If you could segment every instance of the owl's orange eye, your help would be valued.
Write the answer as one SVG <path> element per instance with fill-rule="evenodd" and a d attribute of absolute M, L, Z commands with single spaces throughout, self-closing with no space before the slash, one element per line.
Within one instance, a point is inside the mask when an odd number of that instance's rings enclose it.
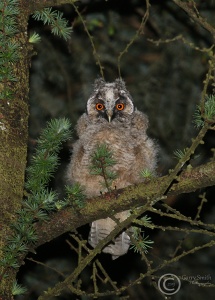
<path fill-rule="evenodd" d="M 96 108 L 99 112 L 100 111 L 104 109 L 104 105 L 102 103 L 98 103 L 96 104 Z"/>
<path fill-rule="evenodd" d="M 125 104 L 121 103 L 116 105 L 116 109 L 120 111 L 124 109 L 124 105 Z"/>

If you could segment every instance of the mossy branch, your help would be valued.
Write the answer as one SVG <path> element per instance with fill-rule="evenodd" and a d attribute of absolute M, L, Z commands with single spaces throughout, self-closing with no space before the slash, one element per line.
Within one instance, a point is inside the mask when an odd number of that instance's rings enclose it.
<path fill-rule="evenodd" d="M 117 222 L 117 225 L 113 231 L 96 246 L 94 250 L 91 250 L 87 256 L 79 260 L 78 266 L 71 275 L 68 276 L 64 281 L 57 284 L 53 288 L 48 290 L 45 294 L 39 297 L 40 300 L 44 300 L 59 295 L 67 287 L 70 291 L 78 294 L 83 293 L 79 288 L 77 290 L 73 284 L 84 269 L 93 260 L 96 255 L 100 253 L 105 245 L 115 238 L 116 235 L 133 223 L 135 224 L 140 216 L 148 211 L 185 222 L 193 226 L 201 226 L 201 229 L 193 228 L 190 232 L 205 234 L 208 236 L 215 236 L 211 233 L 211 229 L 214 229 L 214 225 L 208 224 L 188 218 L 179 212 L 167 206 L 168 213 L 158 211 L 152 206 L 162 199 L 163 195 L 174 194 L 176 195 L 185 192 L 189 192 L 205 186 L 215 185 L 215 162 L 213 161 L 203 166 L 194 169 L 190 169 L 182 171 L 184 164 L 189 160 L 191 155 L 195 152 L 196 147 L 201 143 L 204 136 L 208 129 L 208 125 L 206 123 L 193 141 L 191 146 L 185 152 L 180 159 L 174 170 L 171 171 L 169 175 L 159 178 L 134 186 L 130 186 L 124 189 L 111 192 L 95 199 L 88 200 L 85 206 L 79 210 L 79 214 L 73 209 L 68 208 L 53 214 L 51 220 L 45 224 L 45 228 L 40 224 L 36 225 L 38 236 L 38 245 L 41 237 L 41 244 L 65 232 L 76 228 L 82 225 L 101 218 L 110 217 L 123 210 L 132 209 L 132 213 L 127 219 L 122 222 Z M 152 224 L 155 228 L 180 231 L 187 233 L 188 229 L 182 229 L 178 227 L 171 228 Z M 179 255 L 173 259 L 176 261 L 182 256 Z M 158 269 L 154 268 L 154 271 L 164 267 L 162 264 Z M 95 158 L 100 158 L 100 153 L 98 154 Z M 95 295 L 100 293 L 95 289 Z M 196 252 L 201 246 L 194 249 Z M 144 257 L 144 252 L 141 251 L 142 257 Z M 94 269 L 95 278 L 97 270 Z M 148 271 L 153 270 L 149 267 Z M 99 150 L 103 152 L 104 148 Z M 187 251 L 186 255 L 191 252 Z M 124 290 L 128 287 L 124 286 Z M 122 288 L 117 291 L 121 291 Z"/>
<path fill-rule="evenodd" d="M 175 4 L 185 11 L 193 21 L 197 24 L 198 24 L 209 32 L 215 37 L 215 28 L 211 25 L 210 25 L 206 19 L 201 16 L 197 10 L 197 9 L 194 2 L 190 1 L 172 0 Z"/>
<path fill-rule="evenodd" d="M 91 199 L 87 202 L 84 208 L 80 210 L 78 215 L 74 209 L 70 207 L 67 208 L 52 214 L 52 218 L 48 222 L 38 223 L 36 226 L 38 240 L 37 244 L 38 246 L 57 237 L 65 232 L 91 222 L 96 219 L 105 218 L 116 213 L 127 209 L 131 209 L 142 205 L 146 205 L 152 199 L 159 199 L 163 191 L 169 182 L 169 174 L 134 186 L 130 186 L 123 189 L 114 191 L 108 194 L 108 202 L 106 196 L 106 195 Z M 183 171 L 177 179 L 178 182 L 173 184 L 169 190 L 166 196 L 179 195 L 183 193 L 188 193 L 206 187 L 215 185 L 215 162 L 210 162 L 208 163 L 190 170 Z"/>
<path fill-rule="evenodd" d="M 28 1 L 30 0 L 24 0 L 26 1 L 26 5 L 29 7 L 30 11 L 30 13 L 33 13 L 34 11 L 42 9 L 46 7 L 58 6 L 66 4 L 73 3 L 77 2 L 79 0 L 34 0 Z"/>
<path fill-rule="evenodd" d="M 86 257 L 82 259 L 76 269 L 62 282 L 57 283 L 53 288 L 51 288 L 38 298 L 38 300 L 46 300 L 51 299 L 55 296 L 58 296 L 63 290 L 68 288 L 72 292 L 76 292 L 79 294 L 82 292 L 79 290 L 75 290 L 73 284 L 84 269 L 93 259 L 97 254 L 101 252 L 102 248 L 116 236 L 123 228 L 127 226 L 137 217 L 147 210 L 147 205 L 137 210 L 136 209 L 135 213 L 130 216 L 125 220 L 123 222 L 119 223 L 117 227 L 105 238 L 92 250 L 89 253 Z M 172 263 L 177 261 L 183 257 L 190 254 L 205 248 L 206 247 L 211 247 L 215 245 L 215 241 L 211 239 L 211 241 L 207 243 L 183 252 L 183 253 L 178 255 L 167 261 L 165 260 L 161 264 L 156 267 L 155 266 L 152 270 L 151 266 L 145 274 L 141 274 L 138 281 L 143 279 L 148 276 L 152 275 L 152 273 L 156 272 L 161 269 Z M 117 293 L 119 294 L 130 286 L 130 284 L 118 289 Z M 96 296 L 104 296 L 104 293 L 96 293 Z M 106 295 L 110 293 L 116 293 L 115 288 L 114 291 L 105 293 Z M 136 280 L 132 282 L 132 285 L 137 284 Z"/>

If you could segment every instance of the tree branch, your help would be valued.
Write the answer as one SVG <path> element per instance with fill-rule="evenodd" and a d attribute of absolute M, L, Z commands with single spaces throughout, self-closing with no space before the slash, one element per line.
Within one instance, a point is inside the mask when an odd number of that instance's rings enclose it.
<path fill-rule="evenodd" d="M 33 0 L 29 2 L 29 0 L 25 0 L 26 2 L 27 7 L 29 7 L 30 13 L 30 14 L 38 10 L 45 8 L 45 7 L 58 6 L 65 4 L 69 4 L 77 2 L 79 0 Z"/>
<path fill-rule="evenodd" d="M 184 2 L 180 0 L 173 0 L 173 2 L 187 13 L 191 19 L 195 20 L 194 21 L 205 29 L 212 34 L 215 39 L 215 28 L 207 22 L 207 20 L 200 15 L 197 10 L 193 1 L 185 2 Z"/>
<path fill-rule="evenodd" d="M 88 200 L 86 206 L 82 209 L 78 211 L 71 207 L 67 207 L 67 208 L 52 214 L 49 222 L 44 222 L 36 224 L 36 228 L 38 236 L 38 241 L 36 247 L 51 240 L 68 231 L 71 231 L 83 225 L 91 222 L 96 219 L 105 218 L 123 210 L 132 209 L 139 206 L 148 205 L 149 201 L 155 200 L 152 202 L 154 203 L 162 197 L 162 192 L 165 188 L 169 179 L 169 174 L 137 185 L 129 186 L 125 188 L 108 193 L 99 197 Z M 173 184 L 169 190 L 167 195 L 178 195 L 184 193 L 192 192 L 202 188 L 215 185 L 215 162 L 213 161 L 195 168 L 183 171 L 179 177 L 177 178 L 178 182 Z"/>

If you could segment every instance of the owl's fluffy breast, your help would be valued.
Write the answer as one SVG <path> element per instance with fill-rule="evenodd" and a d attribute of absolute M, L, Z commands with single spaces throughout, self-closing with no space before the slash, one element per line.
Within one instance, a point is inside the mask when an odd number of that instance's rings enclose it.
<path fill-rule="evenodd" d="M 88 197 L 99 195 L 102 189 L 101 185 L 102 177 L 90 174 L 90 167 L 92 156 L 98 146 L 105 143 L 112 153 L 116 163 L 113 167 L 113 171 L 117 172 L 117 178 L 112 185 L 117 188 L 121 188 L 142 181 L 140 174 L 141 171 L 147 168 L 154 172 L 156 161 L 156 148 L 152 140 L 147 137 L 146 132 L 148 121 L 145 115 L 138 111 L 136 111 L 127 121 L 126 123 L 120 122 L 109 122 L 101 120 L 101 122 L 94 122 L 85 114 L 80 118 L 76 128 L 80 139 L 74 144 L 72 159 L 68 171 L 68 178 L 71 183 L 77 182 L 84 186 Z"/>

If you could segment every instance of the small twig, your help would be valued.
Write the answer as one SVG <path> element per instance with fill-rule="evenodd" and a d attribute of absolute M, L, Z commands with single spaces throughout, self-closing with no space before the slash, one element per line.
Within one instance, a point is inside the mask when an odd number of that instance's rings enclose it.
<path fill-rule="evenodd" d="M 43 267 L 51 270 L 55 272 L 62 277 L 65 278 L 65 275 L 63 273 L 52 267 L 51 267 L 44 263 L 33 259 L 34 258 L 27 258 L 27 260 L 31 261 L 39 265 L 43 266 Z"/>
<path fill-rule="evenodd" d="M 181 34 L 178 35 L 172 38 L 162 39 L 155 40 L 150 38 L 149 38 L 146 40 L 158 46 L 161 44 L 167 44 L 172 43 L 176 41 L 181 41 L 186 45 L 193 49 L 193 50 L 198 51 L 204 53 L 208 53 L 208 55 L 211 55 L 212 51 L 214 47 L 214 44 L 208 48 L 201 48 L 197 46 L 193 43 L 189 41 Z"/>
<path fill-rule="evenodd" d="M 107 174 L 106 172 L 106 168 L 104 166 L 103 158 L 100 159 L 101 165 L 101 174 L 102 172 L 101 176 L 104 178 L 106 189 L 107 187 L 108 192 L 111 192 L 111 188 L 109 183 L 108 182 Z"/>
<path fill-rule="evenodd" d="M 83 25 L 84 29 L 85 30 L 87 35 L 89 39 L 93 50 L 93 54 L 95 59 L 96 64 L 99 66 L 100 73 L 103 79 L 104 79 L 104 73 L 103 71 L 104 67 L 102 66 L 100 58 L 96 48 L 93 40 L 93 36 L 90 33 L 87 27 L 86 22 L 83 18 L 81 13 L 79 12 L 78 7 L 74 4 L 76 3 L 72 2 L 71 3 L 80 19 Z"/>
<path fill-rule="evenodd" d="M 176 210 L 170 207 L 166 204 L 163 204 L 164 207 L 169 207 L 167 208 L 173 212 L 173 214 L 163 212 L 152 207 L 147 210 L 150 211 L 154 213 L 159 214 L 161 216 L 163 216 L 171 218 L 182 221 L 187 222 L 192 225 L 205 227 L 210 228 L 210 229 L 215 230 L 215 225 L 213 224 L 207 224 L 200 221 L 193 220 L 189 217 L 187 217 L 182 214 Z"/>
<path fill-rule="evenodd" d="M 100 270 L 103 275 L 104 275 L 105 279 L 104 278 L 103 280 L 97 272 L 97 275 L 101 281 L 107 283 L 108 281 L 113 288 L 116 292 L 118 290 L 117 285 L 112 280 L 98 259 L 96 259 L 95 262 L 97 266 Z M 81 244 L 84 250 L 89 253 L 90 251 L 89 249 L 86 245 L 85 241 L 82 241 L 78 236 L 74 234 L 70 234 L 71 237 L 79 244 Z M 76 249 L 67 239 L 67 242 L 73 250 L 75 250 L 77 254 L 78 253 L 78 249 Z"/>
<path fill-rule="evenodd" d="M 172 0 L 172 1 L 186 12 L 194 21 L 205 29 L 212 34 L 212 35 L 215 39 L 215 28 L 207 22 L 207 20 L 201 16 L 197 10 L 196 6 L 192 7 L 191 4 L 193 2 L 186 2 L 179 0 Z"/>
<path fill-rule="evenodd" d="M 92 277 L 93 281 L 94 293 L 97 294 L 98 293 L 98 289 L 96 277 L 97 273 L 96 263 L 94 261 L 93 266 L 93 270 Z"/>
<path fill-rule="evenodd" d="M 198 206 L 196 215 L 194 219 L 195 220 L 196 220 L 200 219 L 200 215 L 204 204 L 205 202 L 206 204 L 207 200 L 205 196 L 206 196 L 206 192 L 202 193 L 204 194 L 199 195 L 199 197 L 201 200 L 200 205 Z"/>
<path fill-rule="evenodd" d="M 188 235 L 192 232 L 196 232 L 196 230 L 194 229 L 187 229 L 187 231 L 185 235 L 179 242 L 174 252 L 171 256 L 171 257 L 175 257 L 175 256 L 177 253 L 182 247 L 183 242 L 187 239 Z M 200 205 L 198 206 L 196 215 L 194 219 L 194 221 L 198 221 L 196 220 L 200 219 L 200 214 L 204 203 L 208 201 L 207 200 L 205 197 L 206 192 L 205 194 L 204 192 L 202 196 L 198 196 L 202 198 Z M 206 232 L 207 235 L 215 235 L 215 233 L 205 230 L 199 230 L 201 234 L 202 233 Z"/>
<path fill-rule="evenodd" d="M 137 39 L 143 32 L 144 27 L 149 17 L 149 11 L 150 5 L 149 0 L 146 0 L 146 11 L 143 17 L 142 18 L 141 23 L 138 29 L 133 37 L 127 44 L 123 50 L 119 53 L 117 67 L 118 65 L 118 72 L 120 79 L 121 77 L 121 60 L 123 56 L 126 52 L 127 53 L 129 49 L 134 43 Z"/>

